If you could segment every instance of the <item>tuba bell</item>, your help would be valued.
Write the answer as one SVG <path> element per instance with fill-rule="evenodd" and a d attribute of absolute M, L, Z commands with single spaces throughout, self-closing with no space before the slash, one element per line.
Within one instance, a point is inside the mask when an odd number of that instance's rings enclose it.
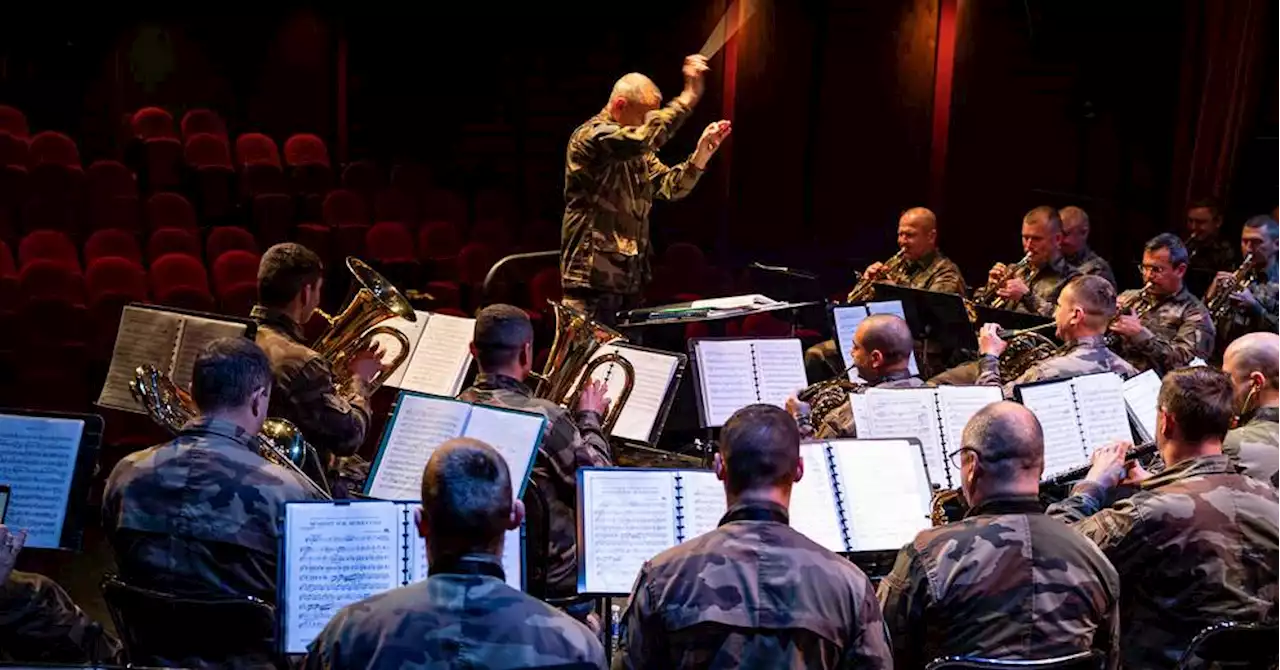
<path fill-rule="evenodd" d="M 346 306 L 336 317 L 319 310 L 315 311 L 329 323 L 327 330 L 313 343 L 312 348 L 330 363 L 337 383 L 341 385 L 349 381 L 351 374 L 347 365 L 348 359 L 359 351 L 369 348 L 375 335 L 386 335 L 398 341 L 400 349 L 390 363 L 384 364 L 382 369 L 369 383 L 371 390 L 376 390 L 408 357 L 411 345 L 407 337 L 395 328 L 377 325 L 393 317 L 400 317 L 410 322 L 416 322 L 416 314 L 412 306 L 400 291 L 379 273 L 359 259 L 351 256 L 346 259 L 346 265 L 360 286 Z"/>
<path fill-rule="evenodd" d="M 592 359 L 592 355 L 602 346 L 626 341 L 624 337 L 615 330 L 592 320 L 580 312 L 562 304 L 548 300 L 555 312 L 556 334 L 543 372 L 536 376 L 538 382 L 534 392 L 535 396 L 571 408 L 576 405 L 582 386 L 573 389 L 580 378 L 585 385 L 597 367 L 606 364 L 617 364 L 625 374 L 624 387 L 603 422 L 602 429 L 606 434 L 611 432 L 634 387 L 635 371 L 631 362 L 614 352 Z"/>
<path fill-rule="evenodd" d="M 197 416 L 198 412 L 190 395 L 176 386 L 171 379 L 150 365 L 141 365 L 135 371 L 135 378 L 129 384 L 130 392 L 155 422 L 176 435 L 185 425 Z M 304 482 L 326 499 L 331 498 L 328 489 L 302 469 L 309 464 L 320 464 L 315 449 L 306 441 L 293 423 L 281 418 L 267 418 L 257 438 L 259 455 L 268 461 L 292 471 Z"/>

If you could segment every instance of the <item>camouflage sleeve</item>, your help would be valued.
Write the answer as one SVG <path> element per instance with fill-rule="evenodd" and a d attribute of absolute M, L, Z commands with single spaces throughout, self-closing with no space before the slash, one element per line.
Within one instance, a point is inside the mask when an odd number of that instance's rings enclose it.
<path fill-rule="evenodd" d="M 671 100 L 664 108 L 651 114 L 642 126 L 622 126 L 610 123 L 598 124 L 575 149 L 583 153 L 579 158 L 585 163 L 611 159 L 625 160 L 659 149 L 690 115 L 691 109 L 677 98 Z"/>
<path fill-rule="evenodd" d="M 1264 284 L 1254 284 L 1249 289 L 1257 300 L 1259 308 L 1254 314 L 1252 330 L 1259 331 L 1276 332 L 1280 325 L 1280 284 L 1269 282 Z"/>
<path fill-rule="evenodd" d="M 354 378 L 348 387 L 339 389 L 335 384 L 332 371 L 323 359 L 315 358 L 305 363 L 298 371 L 287 391 L 288 402 L 292 405 L 292 416 L 297 418 L 298 427 L 307 440 L 318 448 L 340 456 L 349 456 L 355 453 L 364 440 L 369 423 L 368 390 L 360 380 Z"/>
<path fill-rule="evenodd" d="M 930 291 L 948 293 L 964 296 L 966 295 L 966 288 L 963 277 L 957 265 L 951 262 L 942 264 L 938 272 L 929 280 L 928 285 L 922 288 Z"/>
<path fill-rule="evenodd" d="M 1130 340 L 1129 344 L 1136 353 L 1157 364 L 1165 371 L 1187 366 L 1192 359 L 1197 357 L 1208 360 L 1213 352 L 1215 337 L 1215 327 L 1208 312 L 1202 309 L 1189 309 L 1184 313 L 1182 321 L 1172 339 L 1166 339 L 1157 335 L 1144 326 L 1141 331 Z"/>
<path fill-rule="evenodd" d="M 890 643 L 890 638 L 875 591 L 868 579 L 861 577 L 857 588 L 861 591 L 857 605 L 858 620 L 854 624 L 853 636 L 845 650 L 840 667 L 854 669 L 891 670 L 894 665 L 894 658 Z"/>
<path fill-rule="evenodd" d="M 574 450 L 576 467 L 604 467 L 612 465 L 611 450 L 607 439 L 602 430 L 602 418 L 597 412 L 576 412 L 575 421 L 578 437 Z"/>
<path fill-rule="evenodd" d="M 677 200 L 685 197 L 690 193 L 704 171 L 692 163 L 691 159 L 680 163 L 673 167 L 667 167 L 655 154 L 649 153 L 647 159 L 649 177 L 655 186 L 655 196 L 660 199 L 671 200 Z"/>
<path fill-rule="evenodd" d="M 1118 670 L 1120 662 L 1120 609 L 1119 598 L 1114 598 L 1108 611 L 1106 617 L 1095 634 L 1093 645 L 1095 649 L 1102 651 L 1105 655 L 1105 669 L 1110 670 Z"/>
<path fill-rule="evenodd" d="M 665 637 L 661 621 L 657 618 L 647 579 L 648 565 L 639 572 L 626 609 L 623 614 L 617 642 L 618 646 L 613 655 L 612 670 L 632 670 L 650 667 L 668 657 L 660 646 Z"/>
<path fill-rule="evenodd" d="M 1120 574 L 1132 574 L 1137 566 L 1147 559 L 1145 548 L 1155 545 L 1148 538 L 1140 537 L 1140 527 L 1143 511 L 1143 502 L 1148 494 L 1140 492 L 1131 497 L 1117 501 L 1111 508 L 1103 508 L 1107 494 L 1092 482 L 1084 481 L 1075 484 L 1069 497 L 1050 506 L 1046 513 L 1067 523 L 1094 542 L 1103 552 Z"/>
<path fill-rule="evenodd" d="M 0 646 L 8 659 L 24 662 L 81 663 L 92 661 L 113 662 L 118 659 L 120 648 L 118 641 L 107 633 L 71 600 L 70 596 L 54 581 L 41 575 L 14 571 L 0 587 Z"/>
<path fill-rule="evenodd" d="M 925 639 L 925 614 L 929 593 L 926 571 L 918 559 L 918 555 L 910 545 L 900 550 L 891 573 L 880 582 L 878 595 L 890 641 L 895 664 L 905 668 L 922 667 L 929 659 L 918 658 Z"/>
<path fill-rule="evenodd" d="M 999 367 L 999 358 L 995 356 L 984 355 L 978 359 L 979 375 L 975 383 L 976 385 L 1001 386 L 1003 396 L 1007 399 L 1014 399 L 1014 390 L 1017 385 L 1038 381 L 1042 376 L 1039 365 L 1034 365 L 1015 380 L 1005 382 L 1001 375 Z"/>

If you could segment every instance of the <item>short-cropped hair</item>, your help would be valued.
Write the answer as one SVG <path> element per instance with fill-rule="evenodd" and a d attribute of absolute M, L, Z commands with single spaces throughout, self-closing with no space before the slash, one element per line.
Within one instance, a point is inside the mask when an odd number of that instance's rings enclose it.
<path fill-rule="evenodd" d="M 433 453 L 424 470 L 421 493 L 423 508 L 428 516 L 432 534 L 481 550 L 506 531 L 512 507 L 512 484 L 507 464 L 499 452 L 486 443 L 470 438 L 456 438 L 447 441 Z"/>
<path fill-rule="evenodd" d="M 1196 199 L 1189 203 L 1187 210 L 1205 208 L 1210 210 L 1212 216 L 1216 218 L 1220 216 L 1222 211 L 1221 205 L 1217 199 L 1210 197 L 1202 197 Z"/>
<path fill-rule="evenodd" d="M 886 363 L 893 364 L 908 360 L 912 354 L 914 343 L 909 326 L 902 318 L 888 313 L 868 316 L 859 326 L 864 338 L 859 344 L 868 351 L 880 350 Z"/>
<path fill-rule="evenodd" d="M 1005 401 L 988 405 L 972 416 L 964 428 L 962 435 L 962 446 L 977 450 L 980 461 L 996 478 L 1004 480 L 1011 479 L 1022 471 L 1034 471 L 1038 473 L 1043 470 L 1044 438 L 1042 427 L 1035 415 L 1023 405 Z"/>
<path fill-rule="evenodd" d="M 1274 241 L 1280 237 L 1280 224 L 1268 215 L 1263 214 L 1254 216 L 1246 220 L 1243 225 L 1244 228 L 1258 229 L 1259 228 L 1263 229 L 1267 235 L 1269 240 Z"/>
<path fill-rule="evenodd" d="M 1159 407 L 1174 417 L 1185 441 L 1200 442 L 1209 439 L 1222 439 L 1229 429 L 1234 413 L 1233 387 L 1230 378 L 1222 371 L 1205 366 L 1178 369 L 1170 372 L 1164 377 L 1158 399 Z"/>
<path fill-rule="evenodd" d="M 1168 250 L 1170 261 L 1173 267 L 1186 264 L 1189 259 L 1189 253 L 1181 239 L 1176 235 L 1167 232 L 1157 235 L 1144 244 L 1144 251 L 1154 253 L 1162 249 Z"/>
<path fill-rule="evenodd" d="M 241 407 L 257 388 L 270 388 L 272 381 L 272 372 L 269 360 L 264 352 L 251 340 L 241 337 L 214 339 L 204 346 L 195 359 L 192 375 L 191 390 L 192 398 L 199 410 L 204 413 Z"/>
<path fill-rule="evenodd" d="M 511 364 L 524 345 L 533 341 L 533 330 L 529 315 L 522 309 L 508 304 L 493 304 L 480 311 L 475 322 L 473 334 L 473 341 L 477 351 L 478 364 L 482 371 Z"/>
<path fill-rule="evenodd" d="M 1114 286 L 1104 278 L 1094 275 L 1080 275 L 1069 281 L 1063 292 L 1069 291 L 1072 298 L 1088 315 L 1105 319 L 1109 321 L 1116 313 L 1116 294 Z"/>
<path fill-rule="evenodd" d="M 1058 210 L 1050 206 L 1039 206 L 1027 212 L 1023 219 L 1024 223 L 1043 220 L 1049 225 L 1053 233 L 1061 233 L 1063 226 L 1061 218 Z"/>
<path fill-rule="evenodd" d="M 323 276 L 324 268 L 320 257 L 308 248 L 296 243 L 287 242 L 274 245 L 267 250 L 260 261 L 258 276 L 258 292 L 259 302 L 266 307 L 279 308 L 285 307 L 302 291 L 303 287 L 314 283 Z"/>
<path fill-rule="evenodd" d="M 726 487 L 730 493 L 737 494 L 750 490 L 771 487 L 789 487 L 794 480 L 794 474 L 798 464 L 800 436 L 795 420 L 785 411 L 775 406 L 763 404 L 753 404 L 736 411 L 723 426 L 721 434 L 721 453 L 724 464 Z"/>

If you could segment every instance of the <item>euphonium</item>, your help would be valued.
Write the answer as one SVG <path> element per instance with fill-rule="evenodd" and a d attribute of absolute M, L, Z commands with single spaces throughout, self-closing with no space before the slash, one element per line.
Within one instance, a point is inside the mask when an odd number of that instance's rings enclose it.
<path fill-rule="evenodd" d="M 1229 318 L 1234 310 L 1230 297 L 1234 293 L 1247 289 L 1252 282 L 1252 275 L 1254 254 L 1250 252 L 1244 259 L 1242 263 L 1232 274 L 1229 280 L 1221 282 L 1215 281 L 1206 292 L 1203 301 L 1221 332 L 1223 326 L 1222 322 Z"/>
<path fill-rule="evenodd" d="M 549 301 L 555 311 L 556 332 L 546 365 L 538 380 L 534 396 L 571 408 L 576 406 L 583 385 L 589 382 L 595 369 L 601 365 L 616 364 L 623 370 L 625 377 L 623 389 L 603 420 L 602 430 L 606 433 L 611 432 L 634 387 L 635 371 L 631 362 L 614 352 L 591 359 L 600 346 L 624 342 L 625 338 L 615 330 L 592 320 L 580 312 L 557 302 Z M 574 389 L 580 378 L 583 382 Z"/>
<path fill-rule="evenodd" d="M 1141 317 L 1155 306 L 1155 302 L 1151 293 L 1152 287 L 1151 282 L 1147 282 L 1135 295 L 1117 306 L 1117 312 L 1111 323 L 1115 323 L 1118 318 L 1132 310 L 1135 316 Z M 1106 346 L 1111 349 L 1117 348 L 1122 342 L 1121 338 L 1114 333 L 1108 332 L 1105 337 Z"/>
<path fill-rule="evenodd" d="M 847 402 L 850 394 L 862 393 L 868 386 L 854 382 L 848 378 L 848 368 L 843 372 L 834 378 L 815 383 L 799 391 L 795 399 L 810 405 L 809 423 L 816 428 L 821 425 L 825 418 Z"/>
<path fill-rule="evenodd" d="M 1010 279 L 1020 275 L 1030 266 L 1031 257 L 1028 253 L 1019 261 L 1011 266 L 1007 266 L 1001 278 L 995 282 L 989 282 L 974 293 L 972 300 L 973 304 L 999 309 L 1008 309 L 1014 306 L 1012 302 L 997 295 L 997 291 Z"/>
<path fill-rule="evenodd" d="M 135 371 L 135 378 L 129 384 L 131 393 L 155 422 L 176 434 L 199 413 L 190 395 L 176 386 L 171 379 L 150 365 L 141 365 Z M 326 488 L 301 469 L 309 462 L 318 464 L 319 460 L 313 447 L 306 441 L 293 423 L 281 418 L 266 418 L 258 437 L 258 452 L 264 459 L 292 471 L 305 483 L 326 499 L 332 497 Z"/>
<path fill-rule="evenodd" d="M 886 262 L 882 273 L 876 278 L 869 277 L 864 273 L 847 296 L 846 301 L 850 303 L 868 301 L 875 297 L 875 281 L 896 281 L 901 278 L 897 277 L 906 262 L 903 250 L 900 250 Z"/>
<path fill-rule="evenodd" d="M 387 335 L 398 341 L 402 346 L 390 363 L 384 365 L 369 383 L 372 390 L 376 390 L 408 357 L 411 345 L 407 337 L 395 328 L 376 325 L 394 317 L 400 317 L 410 322 L 416 322 L 416 313 L 406 298 L 383 276 L 355 257 L 347 257 L 346 264 L 360 286 L 345 308 L 335 317 L 320 310 L 316 310 L 330 325 L 311 347 L 330 362 L 337 383 L 341 384 L 349 379 L 351 374 L 347 362 L 352 355 L 371 346 L 374 335 Z"/>

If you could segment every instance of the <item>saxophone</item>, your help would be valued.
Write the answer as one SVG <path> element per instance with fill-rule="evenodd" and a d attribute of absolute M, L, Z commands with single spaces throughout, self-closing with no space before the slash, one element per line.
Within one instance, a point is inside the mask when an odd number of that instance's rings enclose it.
<path fill-rule="evenodd" d="M 1004 286 L 1008 280 L 1024 274 L 1030 266 L 1031 256 L 1027 254 L 1015 264 L 1006 267 L 1000 279 L 994 282 L 990 281 L 974 293 L 972 300 L 973 304 L 998 309 L 1010 309 L 1015 305 L 1011 300 L 998 296 L 997 291 Z"/>
<path fill-rule="evenodd" d="M 899 276 L 907 260 L 904 255 L 904 251 L 900 250 L 885 263 L 883 273 L 876 278 L 869 277 L 864 273 L 845 298 L 847 303 L 864 302 L 874 298 L 875 290 L 874 284 L 878 281 L 893 283 L 902 283 L 903 277 Z"/>
<path fill-rule="evenodd" d="M 1220 333 L 1229 324 L 1223 323 L 1231 318 L 1235 310 L 1229 297 L 1234 293 L 1248 289 L 1253 280 L 1251 275 L 1254 263 L 1254 253 L 1249 253 L 1244 259 L 1241 265 L 1233 272 L 1228 280 L 1220 282 L 1215 281 L 1210 287 L 1202 299 Z"/>

